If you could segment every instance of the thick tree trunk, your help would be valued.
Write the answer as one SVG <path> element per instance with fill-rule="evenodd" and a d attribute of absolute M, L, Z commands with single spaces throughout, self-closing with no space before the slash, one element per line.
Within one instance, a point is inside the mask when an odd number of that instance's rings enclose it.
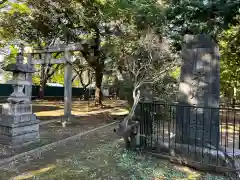
<path fill-rule="evenodd" d="M 44 78 L 43 82 L 41 82 L 38 94 L 38 98 L 41 99 L 45 98 L 44 97 L 44 92 L 47 82 Z"/>
<path fill-rule="evenodd" d="M 91 47 L 91 48 L 93 51 L 93 56 L 90 52 L 88 47 L 85 47 L 82 52 L 81 50 L 83 56 L 86 60 L 92 69 L 94 69 L 95 73 L 95 79 L 96 83 L 95 92 L 95 104 L 96 106 L 101 105 L 102 107 L 102 95 L 101 86 L 103 77 L 104 63 L 105 58 L 106 60 L 105 53 L 105 52 L 101 50 L 101 42 L 100 29 L 99 29 L 97 24 L 90 24 L 91 28 L 95 31 L 94 43 Z"/>
<path fill-rule="evenodd" d="M 104 56 L 103 58 L 104 52 L 101 53 L 101 45 L 100 29 L 99 29 L 97 24 L 93 24 L 92 27 L 94 30 L 96 34 L 94 39 L 94 43 L 95 42 L 93 47 L 94 53 L 94 57 L 96 57 L 96 60 L 92 64 L 94 68 L 95 72 L 96 87 L 95 92 L 95 106 L 103 106 L 102 101 L 102 93 L 101 88 L 103 76 L 104 64 L 104 58 L 105 60 Z"/>
<path fill-rule="evenodd" d="M 119 124 L 118 128 L 114 129 L 114 133 L 115 131 L 118 135 L 123 137 L 125 142 L 126 146 L 127 149 L 131 148 L 135 148 L 136 144 L 136 136 L 138 132 L 138 128 L 139 124 L 138 122 L 134 122 L 133 124 L 132 120 L 135 114 L 135 111 L 140 100 L 140 89 L 139 91 L 136 87 L 133 91 L 133 96 L 134 102 L 132 107 L 127 117 L 125 117 L 123 121 Z M 129 125 L 129 121 L 131 122 Z"/>
<path fill-rule="evenodd" d="M 102 106 L 103 105 L 102 102 L 102 92 L 101 88 L 103 76 L 103 71 L 101 67 L 96 67 L 95 72 L 96 85 L 95 92 L 95 106 L 100 106 L 98 105 Z"/>

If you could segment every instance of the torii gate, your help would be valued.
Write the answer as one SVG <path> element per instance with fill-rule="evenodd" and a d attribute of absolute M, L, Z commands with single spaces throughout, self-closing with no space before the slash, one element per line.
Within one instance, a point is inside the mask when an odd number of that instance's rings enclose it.
<path fill-rule="evenodd" d="M 80 44 L 60 45 L 54 47 L 50 47 L 43 49 L 34 49 L 28 48 L 30 49 L 25 50 L 25 52 L 28 56 L 27 63 L 32 66 L 36 65 L 37 64 L 65 64 L 64 75 L 64 117 L 68 117 L 68 119 L 71 115 L 72 97 L 72 64 L 74 60 L 70 52 L 83 50 L 83 43 Z M 27 79 L 31 84 L 30 86 L 26 86 L 25 88 L 25 92 L 28 97 L 31 98 L 32 94 L 32 74 L 27 74 Z M 64 51 L 64 57 L 57 59 L 53 59 L 51 55 L 53 53 L 63 53 Z M 33 59 L 34 54 L 45 54 L 44 59 Z"/>

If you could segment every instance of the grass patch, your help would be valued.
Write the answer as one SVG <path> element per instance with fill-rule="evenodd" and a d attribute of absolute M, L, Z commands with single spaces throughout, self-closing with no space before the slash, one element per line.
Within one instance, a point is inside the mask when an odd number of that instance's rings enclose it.
<path fill-rule="evenodd" d="M 106 180 L 110 179 L 117 180 L 186 180 L 223 180 L 228 179 L 220 176 L 207 174 L 198 172 L 188 168 L 181 166 L 177 166 L 170 163 L 168 161 L 159 159 L 149 156 L 140 155 L 134 152 L 122 151 L 122 148 L 118 148 L 118 144 L 113 145 L 113 143 L 104 143 L 100 145 L 93 149 L 87 150 L 80 150 L 79 153 L 76 153 L 67 158 L 63 159 L 59 159 L 55 165 L 49 165 L 41 169 L 34 171 L 15 177 L 15 180 L 23 179 L 42 180 L 71 180 Z"/>

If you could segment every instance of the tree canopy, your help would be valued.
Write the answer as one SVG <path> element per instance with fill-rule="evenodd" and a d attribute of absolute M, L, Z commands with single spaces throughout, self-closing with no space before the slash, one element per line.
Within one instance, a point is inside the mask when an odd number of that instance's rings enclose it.
<path fill-rule="evenodd" d="M 176 79 L 176 74 L 179 70 L 175 62 L 178 53 L 181 49 L 182 38 L 184 34 L 189 33 L 194 34 L 203 33 L 208 33 L 219 43 L 222 57 L 221 62 L 221 73 L 222 91 L 228 91 L 229 87 L 237 87 L 239 82 L 238 73 L 238 55 L 239 9 L 240 1 L 232 0 L 216 0 L 212 1 L 206 0 L 164 0 L 160 1 L 156 0 L 120 0 L 116 1 L 112 0 L 56 0 L 52 1 L 48 0 L 23 0 L 15 2 L 4 0 L 0 2 L 0 28 L 1 46 L 11 45 L 11 48 L 22 42 L 37 47 L 45 47 L 57 44 L 81 43 L 90 42 L 84 45 L 84 50 L 74 55 L 85 58 L 96 82 L 96 102 L 101 105 L 101 87 L 104 72 L 108 69 L 122 73 L 126 72 L 126 58 L 129 64 L 135 64 L 141 61 L 145 64 L 148 62 L 150 53 L 143 50 L 139 40 L 150 34 L 154 34 L 160 43 L 166 40 L 169 45 L 169 56 L 162 59 L 160 54 L 155 58 L 159 63 L 158 70 L 172 65 L 176 66 L 177 71 L 172 73 Z M 37 78 L 36 81 L 44 86 L 51 77 L 55 81 L 62 81 L 62 78 L 57 76 L 56 72 L 61 70 L 61 66 L 55 65 L 53 66 L 45 66 L 39 67 L 43 73 L 40 78 L 41 84 Z M 13 59 L 14 55 L 10 55 L 7 59 Z M 155 44 L 153 40 L 150 44 Z M 165 49 L 161 49 L 165 54 Z M 81 71 L 81 68 L 75 72 Z"/>

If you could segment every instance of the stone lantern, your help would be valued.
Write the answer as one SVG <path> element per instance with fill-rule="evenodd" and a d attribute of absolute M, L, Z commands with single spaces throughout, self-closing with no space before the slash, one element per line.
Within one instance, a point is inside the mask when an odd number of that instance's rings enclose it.
<path fill-rule="evenodd" d="M 27 97 L 23 91 L 25 86 L 33 85 L 28 80 L 27 82 L 26 77 L 27 73 L 34 73 L 35 69 L 28 64 L 23 64 L 23 56 L 22 52 L 17 55 L 16 63 L 10 64 L 3 68 L 3 70 L 13 72 L 13 79 L 7 82 L 8 84 L 12 84 L 13 88 L 13 92 L 7 100 L 7 103 L 3 104 L 2 109 L 2 113 L 0 117 L 0 144 L 8 145 L 13 146 L 20 146 L 26 143 L 33 142 L 39 139 L 39 120 L 36 119 L 36 115 L 32 113 L 32 109 L 31 98 Z"/>

